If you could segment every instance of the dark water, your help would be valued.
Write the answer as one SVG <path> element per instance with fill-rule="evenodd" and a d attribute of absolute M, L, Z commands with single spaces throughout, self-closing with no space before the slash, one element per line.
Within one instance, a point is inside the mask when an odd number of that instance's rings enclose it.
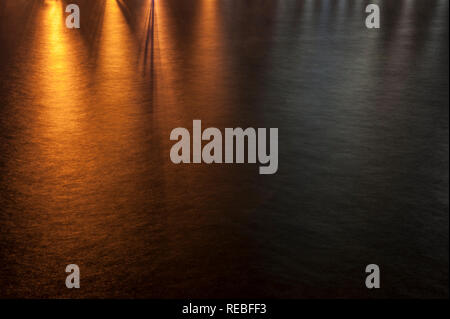
<path fill-rule="evenodd" d="M 364 27 L 366 1 L 352 0 L 257 1 L 171 0 L 146 1 L 99 1 L 0 0 L 0 297 L 290 297 L 448 297 L 449 237 L 449 67 L 449 21 L 447 0 L 413 0 L 377 1 L 381 6 L 381 30 L 369 30 Z M 193 119 L 201 119 L 204 127 L 279 127 L 279 169 L 276 175 L 259 175 L 256 165 L 175 165 L 169 159 L 170 131 L 177 126 L 191 128 Z M 81 10 L 81 30 L 69 30 L 64 27 L 65 3 L 79 3 Z M 382 290 L 368 291 L 365 287 L 365 265 L 372 263 L 380 265 Z M 65 266 L 74 262 L 81 267 L 81 290 L 65 288 Z"/>

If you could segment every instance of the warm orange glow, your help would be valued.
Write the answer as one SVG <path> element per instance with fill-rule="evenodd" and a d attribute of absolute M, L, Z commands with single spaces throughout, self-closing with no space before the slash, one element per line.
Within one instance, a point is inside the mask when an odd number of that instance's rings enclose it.
<path fill-rule="evenodd" d="M 71 43 L 73 42 L 64 26 L 64 19 L 62 3 L 58 1 L 45 1 L 47 8 L 43 13 L 42 25 L 39 31 L 39 44 L 42 48 L 37 65 L 36 66 L 39 70 L 39 79 L 35 89 L 39 91 L 40 102 L 43 106 L 42 112 L 45 112 L 45 119 L 48 121 L 46 126 L 49 134 L 66 134 L 71 133 L 79 127 L 80 111 L 76 106 L 80 98 L 77 88 L 81 83 L 82 76 L 78 59 L 75 58 L 77 48 Z"/>

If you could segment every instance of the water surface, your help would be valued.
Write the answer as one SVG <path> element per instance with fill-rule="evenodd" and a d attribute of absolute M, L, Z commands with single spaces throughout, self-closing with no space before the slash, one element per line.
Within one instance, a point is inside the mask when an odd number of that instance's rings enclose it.
<path fill-rule="evenodd" d="M 364 28 L 366 0 L 250 0 L 190 0 L 125 0 L 69 1 L 43 0 L 1 0 L 0 13 L 0 297 L 96 297 L 145 298 L 270 297 L 284 298 L 331 297 L 448 297 L 449 194 L 448 0 L 380 1 L 382 20 L 379 31 Z M 259 175 L 256 165 L 175 165 L 169 159 L 171 129 L 178 127 L 191 128 L 193 119 L 201 119 L 203 127 L 279 127 L 279 170 L 274 176 Z M 364 286 L 365 266 L 372 262 L 381 266 L 383 290 L 369 291 Z M 80 30 L 65 29 L 65 4 L 79 3 L 82 17 Z M 71 291 L 65 287 L 65 266 L 73 262 L 81 267 L 81 289 Z"/>

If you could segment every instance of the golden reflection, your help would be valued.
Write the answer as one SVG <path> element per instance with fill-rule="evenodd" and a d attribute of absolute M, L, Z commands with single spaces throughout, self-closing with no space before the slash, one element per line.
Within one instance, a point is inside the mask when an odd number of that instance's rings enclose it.
<path fill-rule="evenodd" d="M 226 88 L 230 88 L 230 83 L 225 82 L 231 78 L 229 73 L 230 65 L 227 65 L 228 59 L 227 54 L 224 48 L 225 44 L 225 39 L 221 24 L 222 22 L 219 13 L 219 7 L 220 1 L 216 0 L 200 0 L 200 12 L 195 29 L 196 35 L 192 53 L 193 65 L 197 69 L 194 74 L 199 74 L 198 79 L 190 89 L 191 91 L 197 90 L 197 95 L 204 95 L 203 100 L 216 101 L 215 105 L 210 105 L 203 110 L 202 117 L 206 120 L 215 125 L 224 125 L 219 122 L 226 120 L 227 116 L 232 116 L 234 110 L 230 108 L 237 104 L 229 100 L 233 95 Z"/>
<path fill-rule="evenodd" d="M 75 44 L 76 38 L 69 36 L 64 24 L 64 15 L 61 1 L 45 1 L 45 9 L 43 13 L 41 28 L 39 30 L 38 44 L 41 48 L 38 54 L 39 58 L 36 67 L 38 76 L 37 83 L 35 83 L 36 97 L 40 98 L 40 102 L 43 106 L 42 112 L 45 112 L 46 126 L 50 134 L 65 134 L 68 136 L 78 127 L 80 118 L 82 114 L 80 109 L 76 107 L 81 97 L 78 89 L 83 82 L 80 66 L 80 56 L 82 53 Z M 57 137 L 53 135 L 52 138 Z"/>
<path fill-rule="evenodd" d="M 17 70 L 23 75 L 20 88 L 21 95 L 17 96 L 18 116 L 24 128 L 18 137 L 16 155 L 8 166 L 19 176 L 10 185 L 20 196 L 20 201 L 27 205 L 22 214 L 27 217 L 20 231 L 27 233 L 27 251 L 23 253 L 17 271 L 24 269 L 29 272 L 29 265 L 40 265 L 41 269 L 33 269 L 43 275 L 41 285 L 50 285 L 51 279 L 48 275 L 56 271 L 67 253 L 64 249 L 70 250 L 76 243 L 71 240 L 76 232 L 69 227 L 79 219 L 73 217 L 78 213 L 72 204 L 76 201 L 81 189 L 82 182 L 89 165 L 82 139 L 84 128 L 85 109 L 83 105 L 84 53 L 79 44 L 76 31 L 71 33 L 65 28 L 62 1 L 43 1 L 36 14 L 36 23 L 29 44 L 29 50 L 19 53 L 23 56 Z M 43 264 L 40 258 L 43 254 L 53 257 Z"/>
<path fill-rule="evenodd" d="M 60 2 L 50 1 L 45 2 L 51 7 L 46 11 L 45 20 L 47 23 L 48 37 L 49 49 L 49 53 L 54 59 L 54 64 L 50 64 L 50 67 L 52 67 L 52 71 L 57 71 L 58 69 L 64 71 L 64 65 L 66 50 L 66 46 L 63 41 L 63 34 L 61 28 L 61 24 L 62 18 Z"/>
<path fill-rule="evenodd" d="M 28 202 L 27 211 L 31 220 L 46 220 L 33 234 L 40 245 L 36 250 L 46 247 L 45 253 L 59 257 L 54 266 L 59 267 L 68 257 L 78 259 L 72 248 L 77 247 L 83 252 L 85 247 L 102 246 L 108 251 L 117 250 L 127 256 L 127 240 L 135 230 L 123 224 L 125 218 L 133 218 L 136 211 L 128 201 L 136 198 L 139 190 L 135 182 L 142 174 L 142 158 L 148 154 L 143 148 L 141 135 L 146 134 L 136 128 L 145 128 L 145 104 L 140 92 L 140 84 L 133 61 L 136 56 L 130 31 L 115 0 L 106 1 L 104 21 L 100 38 L 98 66 L 89 66 L 89 57 L 79 32 L 65 27 L 65 14 L 62 1 L 45 1 L 39 14 L 35 37 L 32 44 L 34 56 L 27 73 L 27 88 L 34 99 L 25 106 L 34 115 L 30 124 L 30 143 L 23 147 L 20 155 L 21 159 L 16 169 L 35 182 L 20 185 L 20 193 L 25 194 Z M 105 261 L 97 256 L 86 265 L 82 262 L 90 257 L 78 256 L 80 267 L 84 267 L 86 276 L 95 276 Z M 103 239 L 113 236 L 120 242 L 111 248 Z M 33 259 L 40 254 L 35 252 L 30 255 L 30 264 L 39 263 Z M 125 210 L 118 214 L 117 207 L 121 207 Z M 135 248 L 141 243 L 134 243 Z"/>
<path fill-rule="evenodd" d="M 116 1 L 106 1 L 103 28 L 101 35 L 100 54 L 100 61 L 101 71 L 105 71 L 106 80 L 112 80 L 116 77 L 122 78 L 127 77 L 133 77 L 135 72 L 134 66 L 137 58 L 135 53 L 136 49 L 136 43 L 125 18 L 124 17 Z"/>
<path fill-rule="evenodd" d="M 159 91 L 167 93 L 170 89 L 172 94 L 165 94 L 159 97 L 165 101 L 160 104 L 169 105 L 174 109 L 165 109 L 169 118 L 179 117 L 183 114 L 191 113 L 193 108 L 202 107 L 202 116 L 206 121 L 224 119 L 224 114 L 231 111 L 220 104 L 232 96 L 224 89 L 229 87 L 225 82 L 229 77 L 229 66 L 225 65 L 228 60 L 224 48 L 225 42 L 221 25 L 221 19 L 218 13 L 219 1 L 211 0 L 201 0 L 196 2 L 193 10 L 197 10 L 199 12 L 192 12 L 194 21 L 191 30 L 180 32 L 174 11 L 167 2 L 155 1 L 156 22 L 154 31 L 155 35 L 155 64 L 159 71 L 158 78 L 158 88 L 164 87 Z M 199 105 L 214 96 L 215 104 Z M 185 100 L 185 96 L 193 97 L 193 100 Z M 182 5 L 181 11 L 186 10 Z M 220 126 L 219 122 L 213 123 Z M 191 31 L 193 35 L 188 37 Z M 180 51 L 184 52 L 181 57 Z"/>
<path fill-rule="evenodd" d="M 109 134 L 117 134 L 116 138 L 120 141 L 122 139 L 135 131 L 134 121 L 127 121 L 137 112 L 145 111 L 145 106 L 142 102 L 143 92 L 140 88 L 143 83 L 137 68 L 138 58 L 138 45 L 116 1 L 107 1 L 105 8 L 103 28 L 101 34 L 99 50 L 99 58 L 94 81 L 95 96 L 97 112 L 104 126 L 109 128 Z M 128 143 L 133 141 L 124 140 L 123 143 Z"/>

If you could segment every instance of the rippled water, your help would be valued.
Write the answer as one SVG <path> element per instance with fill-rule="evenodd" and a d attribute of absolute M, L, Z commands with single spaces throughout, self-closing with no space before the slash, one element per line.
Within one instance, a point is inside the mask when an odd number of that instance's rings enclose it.
<path fill-rule="evenodd" d="M 166 0 L 124 0 L 70 1 L 42 0 L 0 0 L 0 297 L 289 297 L 448 297 L 449 235 L 449 186 L 448 0 L 377 1 L 381 6 L 381 30 L 369 30 L 364 27 L 364 7 L 370 1 L 348 0 L 264 0 L 258 1 Z M 204 127 L 279 127 L 279 170 L 275 176 L 259 175 L 256 165 L 175 165 L 169 159 L 170 131 L 177 126 L 191 128 L 193 119 L 201 119 Z M 369 292 L 364 286 L 366 264 L 377 263 L 382 271 L 382 289 Z M 66 30 L 64 7 L 68 2 L 81 5 L 81 30 Z M 65 267 L 72 262 L 81 267 L 81 290 L 65 288 Z"/>

